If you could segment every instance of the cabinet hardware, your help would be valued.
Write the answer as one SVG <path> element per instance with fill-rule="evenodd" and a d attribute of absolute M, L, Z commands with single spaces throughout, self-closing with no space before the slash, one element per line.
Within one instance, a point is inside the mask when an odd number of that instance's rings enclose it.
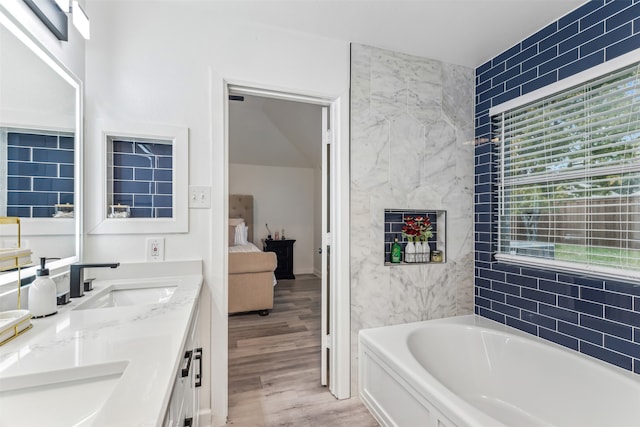
<path fill-rule="evenodd" d="M 192 426 L 193 418 L 189 417 L 191 418 L 185 418 L 183 426 L 186 427 L 190 427 Z"/>
<path fill-rule="evenodd" d="M 193 351 L 189 350 L 185 352 L 184 358 L 186 361 L 186 366 L 182 368 L 181 373 L 181 375 L 183 378 L 188 376 L 190 371 L 191 364 Z"/>
<path fill-rule="evenodd" d="M 202 385 L 202 354 L 203 350 L 201 347 L 195 349 L 195 353 L 194 357 L 197 361 L 197 368 L 198 370 L 195 376 L 195 387 L 201 387 Z"/>

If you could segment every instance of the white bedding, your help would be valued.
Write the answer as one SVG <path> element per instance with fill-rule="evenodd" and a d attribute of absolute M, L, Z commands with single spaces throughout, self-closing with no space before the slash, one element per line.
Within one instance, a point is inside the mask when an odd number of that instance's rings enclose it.
<path fill-rule="evenodd" d="M 229 252 L 262 252 L 256 245 L 250 242 L 244 245 L 240 245 L 230 246 L 229 248 Z"/>

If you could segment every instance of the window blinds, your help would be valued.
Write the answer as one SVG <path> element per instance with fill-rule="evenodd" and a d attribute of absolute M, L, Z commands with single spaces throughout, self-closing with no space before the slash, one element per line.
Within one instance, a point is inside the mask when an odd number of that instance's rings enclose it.
<path fill-rule="evenodd" d="M 497 143 L 499 224 L 498 258 L 531 259 L 561 265 L 580 270 L 601 271 L 621 270 L 640 271 L 640 66 L 636 64 L 492 117 L 494 135 L 493 141 Z"/>

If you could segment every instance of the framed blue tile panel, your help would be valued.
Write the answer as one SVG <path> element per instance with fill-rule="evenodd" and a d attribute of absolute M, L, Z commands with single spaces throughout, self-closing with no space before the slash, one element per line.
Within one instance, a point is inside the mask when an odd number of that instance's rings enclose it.
<path fill-rule="evenodd" d="M 111 141 L 113 152 L 113 174 L 112 203 L 128 205 L 131 207 L 131 218 L 163 218 L 172 217 L 173 198 L 172 194 L 173 174 L 173 146 L 168 143 L 148 141 L 131 141 L 115 139 Z"/>
<path fill-rule="evenodd" d="M 578 275 L 498 263 L 494 257 L 497 239 L 497 202 L 495 190 L 496 175 L 494 146 L 490 142 L 490 108 L 595 66 L 640 47 L 640 2 L 592 0 L 476 68 L 476 91 L 475 122 L 476 126 L 475 171 L 475 313 L 514 327 L 640 374 L 640 284 Z"/>
<path fill-rule="evenodd" d="M 28 218 L 51 218 L 55 212 L 55 204 L 74 203 L 74 137 L 67 134 L 58 134 L 54 132 L 47 132 L 7 131 L 7 215 Z"/>

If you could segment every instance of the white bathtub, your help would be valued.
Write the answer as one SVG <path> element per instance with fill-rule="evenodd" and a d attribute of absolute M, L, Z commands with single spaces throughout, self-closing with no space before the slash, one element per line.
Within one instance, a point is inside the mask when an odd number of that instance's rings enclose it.
<path fill-rule="evenodd" d="M 479 316 L 469 315 L 379 328 L 362 330 L 359 335 L 359 385 L 361 399 L 383 426 L 433 427 L 500 426 L 517 427 L 540 426 L 593 427 L 640 427 L 640 376 Z"/>

